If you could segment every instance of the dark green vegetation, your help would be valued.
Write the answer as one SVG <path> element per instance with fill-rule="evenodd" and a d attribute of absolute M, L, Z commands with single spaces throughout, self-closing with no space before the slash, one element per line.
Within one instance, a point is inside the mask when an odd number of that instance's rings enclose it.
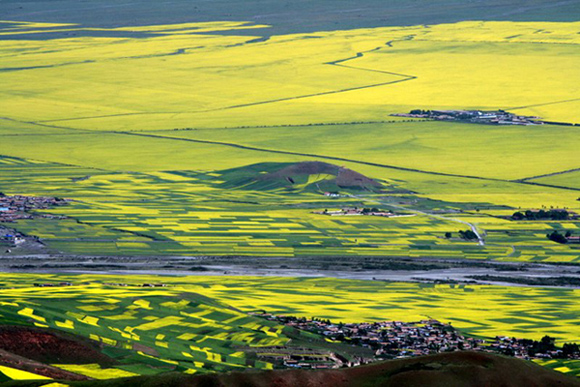
<path fill-rule="evenodd" d="M 460 230 L 458 233 L 462 239 L 470 240 L 477 239 L 477 234 L 471 230 Z"/>
<path fill-rule="evenodd" d="M 541 209 L 536 211 L 528 210 L 524 212 L 517 211 L 512 215 L 512 219 L 517 220 L 543 220 L 547 219 L 554 220 L 568 220 L 570 215 L 568 211 L 564 210 L 545 210 Z"/>
<path fill-rule="evenodd" d="M 546 235 L 549 240 L 562 244 L 566 244 L 569 243 L 569 239 L 572 235 L 572 231 L 567 231 L 563 234 L 560 234 L 558 230 L 554 230 L 553 232 L 549 233 Z"/>
<path fill-rule="evenodd" d="M 170 24 L 197 21 L 201 22 L 218 20 L 249 21 L 274 26 L 259 31 L 259 35 L 270 35 L 388 26 L 433 24 L 472 20 L 549 21 L 575 21 L 580 11 L 580 2 L 576 0 L 547 2 L 542 0 L 523 1 L 489 0 L 473 2 L 458 0 L 414 1 L 396 0 L 366 0 L 358 2 L 325 0 L 311 1 L 307 0 L 287 1 L 272 0 L 260 1 L 243 1 L 221 0 L 203 2 L 183 0 L 172 1 L 169 6 L 165 2 L 143 0 L 121 3 L 115 0 L 102 0 L 90 3 L 68 0 L 9 0 L 1 2 L 0 11 L 4 20 L 32 20 L 57 23 L 78 23 L 88 27 L 112 27 L 136 25 Z M 58 34 L 42 34 L 38 38 L 52 37 Z M 98 32 L 86 33 L 99 36 Z M 245 34 L 256 34 L 251 31 Z"/>
<path fill-rule="evenodd" d="M 495 355 L 471 352 L 455 352 L 415 358 L 389 361 L 348 369 L 316 371 L 294 370 L 259 372 L 239 372 L 217 375 L 190 376 L 175 374 L 151 377 L 139 377 L 106 381 L 66 382 L 72 386 L 85 387 L 95 386 L 146 387 L 179 387 L 183 386 L 200 387 L 249 387 L 276 386 L 281 387 L 304 386 L 368 387 L 413 386 L 442 387 L 456 386 L 469 387 L 473 386 L 534 387 L 556 386 L 567 387 L 580 386 L 577 380 L 522 360 Z M 47 383 L 14 381 L 5 383 L 5 387 L 38 387 Z"/>

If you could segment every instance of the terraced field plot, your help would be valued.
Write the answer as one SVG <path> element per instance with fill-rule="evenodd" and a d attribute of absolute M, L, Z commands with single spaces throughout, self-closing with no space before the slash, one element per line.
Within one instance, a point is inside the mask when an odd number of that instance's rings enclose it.
<path fill-rule="evenodd" d="M 104 353 L 118 360 L 115 368 L 102 370 L 99 364 L 55 364 L 56 367 L 91 377 L 106 378 L 165 372 L 175 370 L 189 373 L 224 370 L 239 367 L 271 368 L 271 364 L 245 358 L 245 353 L 235 348 L 269 346 L 287 343 L 290 339 L 282 333 L 283 328 L 270 322 L 248 316 L 219 302 L 213 301 L 198 294 L 184 293 L 184 287 L 175 288 L 149 289 L 130 285 L 122 287 L 100 283 L 89 283 L 90 277 L 74 277 L 81 283 L 76 286 L 49 288 L 32 287 L 35 276 L 4 277 L 1 299 L 2 310 L 0 316 L 2 324 L 19 323 L 30 323 L 37 327 L 58 329 L 84 336 L 105 345 Z M 62 281 L 64 277 L 52 276 L 40 276 L 36 280 L 53 282 Z M 6 286 L 17 286 L 8 290 Z"/>
<path fill-rule="evenodd" d="M 561 372 L 573 375 L 580 377 L 580 362 L 572 360 L 557 360 L 554 359 L 550 360 L 539 360 L 534 362 L 548 368 Z"/>

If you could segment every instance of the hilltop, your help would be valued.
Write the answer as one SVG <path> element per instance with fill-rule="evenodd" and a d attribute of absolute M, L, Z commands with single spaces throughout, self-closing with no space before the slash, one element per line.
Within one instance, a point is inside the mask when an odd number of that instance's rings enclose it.
<path fill-rule="evenodd" d="M 295 163 L 259 163 L 244 167 L 222 171 L 221 178 L 226 180 L 226 184 L 235 186 L 239 188 L 257 190 L 274 190 L 278 189 L 326 191 L 353 190 L 380 191 L 382 186 L 379 182 L 348 168 L 324 162 L 314 161 Z"/>

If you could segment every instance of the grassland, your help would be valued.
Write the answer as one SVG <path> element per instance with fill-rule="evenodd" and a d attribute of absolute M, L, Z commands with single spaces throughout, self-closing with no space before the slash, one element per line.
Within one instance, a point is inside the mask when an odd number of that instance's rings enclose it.
<path fill-rule="evenodd" d="M 248 367 L 267 369 L 272 365 L 247 358 L 243 348 L 285 344 L 289 342 L 288 330 L 274 323 L 248 316 L 246 312 L 265 310 L 272 313 L 312 316 L 346 322 L 397 320 L 414 321 L 429 317 L 451 323 L 463 333 L 482 338 L 504 335 L 537 339 L 547 334 L 557 338 L 559 343 L 578 340 L 578 290 L 512 287 L 435 285 L 346 280 L 289 278 L 217 277 L 198 276 L 182 277 L 74 275 L 2 274 L 0 294 L 1 311 L 0 320 L 3 324 L 26 324 L 74 333 L 103 344 L 105 353 L 119 362 L 112 366 L 60 364 L 54 366 L 89 376 L 118 377 L 124 373 L 153 374 L 176 370 L 189 373 L 225 370 Z M 55 284 L 63 281 L 72 282 L 73 286 L 47 288 L 34 287 L 32 283 Z M 141 287 L 145 283 L 166 284 L 161 288 Z M 568 367 L 571 373 L 577 363 L 569 362 Z M 129 286 L 115 286 L 120 282 Z"/>

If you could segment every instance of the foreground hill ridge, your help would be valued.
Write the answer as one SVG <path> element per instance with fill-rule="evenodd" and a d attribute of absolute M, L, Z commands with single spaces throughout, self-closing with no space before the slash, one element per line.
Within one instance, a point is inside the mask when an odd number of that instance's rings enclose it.
<path fill-rule="evenodd" d="M 472 352 L 454 352 L 446 354 L 429 355 L 415 358 L 394 360 L 346 369 L 322 371 L 289 370 L 254 373 L 232 373 L 228 375 L 205 375 L 193 378 L 181 385 L 200 386 L 257 387 L 268 386 L 285 387 L 302 386 L 306 387 L 321 386 L 348 387 L 361 386 L 466 386 L 501 386 L 505 387 L 518 386 L 580 386 L 580 382 L 567 376 L 551 371 L 529 362 L 502 356 Z"/>
<path fill-rule="evenodd" d="M 399 359 L 346 369 L 309 371 L 305 370 L 290 370 L 235 372 L 224 374 L 188 375 L 173 373 L 155 376 L 142 376 L 130 378 L 113 379 L 105 381 L 82 381 L 66 382 L 70 387 L 109 386 L 121 386 L 125 387 L 140 386 L 155 387 L 159 386 L 170 387 L 176 386 L 205 387 L 298 387 L 331 386 L 336 387 L 407 386 L 446 387 L 450 386 L 475 387 L 495 386 L 510 387 L 580 387 L 580 381 L 559 373 L 522 360 L 496 355 L 473 352 L 453 352 L 406 359 Z M 21 386 L 38 387 L 51 385 L 45 381 L 14 381 L 1 384 L 7 386 Z"/>

